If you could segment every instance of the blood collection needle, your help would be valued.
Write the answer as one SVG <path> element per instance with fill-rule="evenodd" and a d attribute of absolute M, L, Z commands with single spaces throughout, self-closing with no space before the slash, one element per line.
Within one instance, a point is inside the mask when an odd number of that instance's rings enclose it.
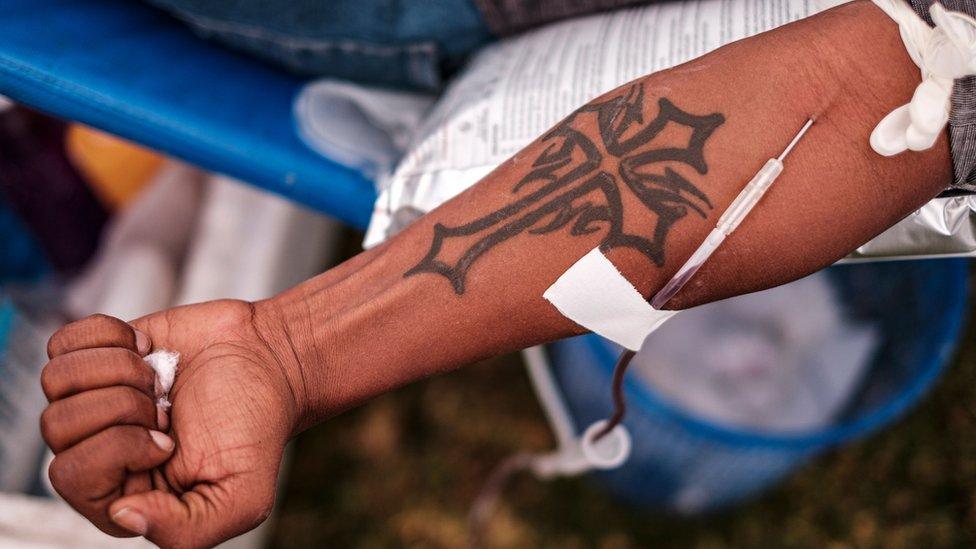
<path fill-rule="evenodd" d="M 715 227 L 698 248 L 663 288 L 651 300 L 652 307 L 659 310 L 687 283 L 727 237 L 734 231 L 763 196 L 783 170 L 783 161 L 815 121 L 810 117 L 778 157 L 769 159 L 723 213 Z"/>
<path fill-rule="evenodd" d="M 698 248 L 663 288 L 652 297 L 651 306 L 659 311 L 696 273 L 720 245 L 728 235 L 732 233 L 760 200 L 783 170 L 783 161 L 815 121 L 810 117 L 778 157 L 769 159 L 737 196 L 724 212 L 715 227 Z M 592 443 L 597 442 L 621 423 L 626 412 L 626 401 L 623 388 L 624 375 L 636 352 L 626 348 L 621 355 L 614 369 L 612 383 L 614 406 L 614 412 L 601 429 L 593 436 Z"/>
<path fill-rule="evenodd" d="M 699 247 L 670 280 L 651 300 L 652 308 L 659 310 L 690 280 L 720 245 L 728 235 L 732 233 L 760 200 L 783 170 L 783 161 L 815 121 L 810 117 L 778 157 L 769 159 L 737 196 L 723 214 L 714 228 Z M 628 365 L 636 353 L 631 350 L 625 350 L 621 355 L 614 369 L 612 384 L 615 410 L 604 426 L 593 438 L 594 443 L 611 431 L 622 421 L 626 411 L 626 403 L 623 388 L 623 381 Z"/>

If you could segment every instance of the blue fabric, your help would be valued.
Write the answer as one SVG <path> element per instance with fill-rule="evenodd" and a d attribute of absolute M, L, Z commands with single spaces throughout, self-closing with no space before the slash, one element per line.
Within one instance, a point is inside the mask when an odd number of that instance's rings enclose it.
<path fill-rule="evenodd" d="M 367 224 L 376 194 L 371 183 L 351 170 L 329 162 L 306 147 L 296 135 L 292 121 L 292 101 L 303 81 L 200 39 L 187 28 L 158 9 L 130 0 L 1 0 L 0 5 L 0 94 L 66 119 L 77 120 L 187 160 L 210 170 L 225 173 L 286 196 L 362 228 Z"/>
<path fill-rule="evenodd" d="M 476 48 L 492 39 L 491 34 L 471 0 L 290 0 L 286 2 L 269 2 L 265 0 L 147 0 L 184 20 L 201 34 L 303 75 L 328 76 L 364 83 L 433 90 L 440 87 L 442 71 L 455 67 Z"/>

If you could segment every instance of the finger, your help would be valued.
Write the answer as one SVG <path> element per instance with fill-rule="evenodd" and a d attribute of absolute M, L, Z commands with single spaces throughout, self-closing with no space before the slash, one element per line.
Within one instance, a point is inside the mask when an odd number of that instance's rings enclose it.
<path fill-rule="evenodd" d="M 140 472 L 129 475 L 124 482 L 122 489 L 122 494 L 126 495 L 145 492 L 152 490 L 153 488 L 152 482 L 153 478 L 152 472 Z"/>
<path fill-rule="evenodd" d="M 101 314 L 96 314 L 69 324 L 60 329 L 50 338 L 47 349 L 49 358 L 53 358 L 72 351 L 104 347 L 120 347 L 128 349 L 141 355 L 145 355 L 151 349 L 151 341 L 145 333 L 138 332 L 131 326 L 125 322 L 116 318 Z"/>
<path fill-rule="evenodd" d="M 161 547 L 209 547 L 253 529 L 267 518 L 273 506 L 274 498 L 273 478 L 270 485 L 264 482 L 262 488 L 238 479 L 223 481 L 219 484 L 200 484 L 194 490 L 178 496 L 159 490 L 126 496 L 112 503 L 108 512 L 115 523 L 131 533 L 142 535 Z"/>
<path fill-rule="evenodd" d="M 122 489 L 122 495 L 128 495 L 146 492 L 156 489 L 168 492 L 173 491 L 163 473 L 160 466 L 149 471 L 130 474 L 126 479 Z"/>
<path fill-rule="evenodd" d="M 41 387 L 50 402 L 86 391 L 114 386 L 128 386 L 146 393 L 150 397 L 154 397 L 154 387 L 155 373 L 140 356 L 130 350 L 115 347 L 79 350 L 60 355 L 50 360 L 41 373 Z"/>
<path fill-rule="evenodd" d="M 60 453 L 79 442 L 113 426 L 126 425 L 140 426 L 149 429 L 159 429 L 157 422 L 157 408 L 155 402 L 143 392 L 128 386 L 114 386 L 84 392 L 55 402 L 48 406 L 41 415 L 41 432 L 44 439 L 53 452 Z"/>
<path fill-rule="evenodd" d="M 56 455 L 49 468 L 49 475 L 53 486 L 65 501 L 99 528 L 112 535 L 127 536 L 131 534 L 113 523 L 108 512 L 108 505 L 121 496 L 128 475 L 147 471 L 163 464 L 169 459 L 175 448 L 174 440 L 162 433 L 135 426 L 117 426 L 105 430 Z"/>
<path fill-rule="evenodd" d="M 170 420 L 168 408 L 164 408 L 157 400 L 156 406 L 157 420 L 157 430 L 164 432 L 168 432 L 170 425 Z"/>

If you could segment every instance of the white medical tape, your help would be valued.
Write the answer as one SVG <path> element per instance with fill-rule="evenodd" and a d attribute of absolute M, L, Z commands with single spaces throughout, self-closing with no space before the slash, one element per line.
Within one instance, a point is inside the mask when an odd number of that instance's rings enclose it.
<path fill-rule="evenodd" d="M 598 248 L 594 248 L 563 273 L 543 294 L 563 315 L 579 325 L 632 351 L 639 351 L 648 335 L 678 312 L 654 309 L 633 286 L 601 252 Z"/>
<path fill-rule="evenodd" d="M 907 150 L 922 151 L 933 146 L 948 121 L 954 79 L 976 74 L 976 20 L 960 12 L 948 11 L 940 3 L 932 3 L 929 12 L 935 27 L 929 27 L 905 0 L 873 0 L 899 27 L 901 37 L 912 60 L 920 68 L 922 81 L 917 87 L 910 102 L 895 109 L 879 122 L 870 136 L 870 144 L 875 151 L 884 156 L 891 156 Z"/>

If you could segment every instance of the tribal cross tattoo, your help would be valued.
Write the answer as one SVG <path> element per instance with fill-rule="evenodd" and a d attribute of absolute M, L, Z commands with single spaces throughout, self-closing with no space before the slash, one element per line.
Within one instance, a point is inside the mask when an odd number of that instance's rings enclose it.
<path fill-rule="evenodd" d="M 675 169 L 682 163 L 703 176 L 708 170 L 702 149 L 710 136 L 726 120 L 722 114 L 693 115 L 678 108 L 666 98 L 658 99 L 658 115 L 645 124 L 643 83 L 630 86 L 623 94 L 581 107 L 541 138 L 545 148 L 532 165 L 531 171 L 515 184 L 512 190 L 513 202 L 480 218 L 458 226 L 435 225 L 433 239 L 426 256 L 403 276 L 425 273 L 439 273 L 449 280 L 457 294 L 464 294 L 467 272 L 477 260 L 501 243 L 521 235 L 543 235 L 569 227 L 569 235 L 580 236 L 607 229 L 600 245 L 603 250 L 626 247 L 640 251 L 659 267 L 664 265 L 664 245 L 671 227 L 691 211 L 704 218 L 713 206 L 705 194 Z M 642 206 L 658 216 L 653 226 L 641 232 L 625 229 L 624 194 L 628 192 L 636 196 Z M 655 145 L 655 139 L 669 128 L 689 135 L 683 146 Z M 590 138 L 578 128 L 586 117 L 594 117 L 599 133 L 599 139 Z"/>

